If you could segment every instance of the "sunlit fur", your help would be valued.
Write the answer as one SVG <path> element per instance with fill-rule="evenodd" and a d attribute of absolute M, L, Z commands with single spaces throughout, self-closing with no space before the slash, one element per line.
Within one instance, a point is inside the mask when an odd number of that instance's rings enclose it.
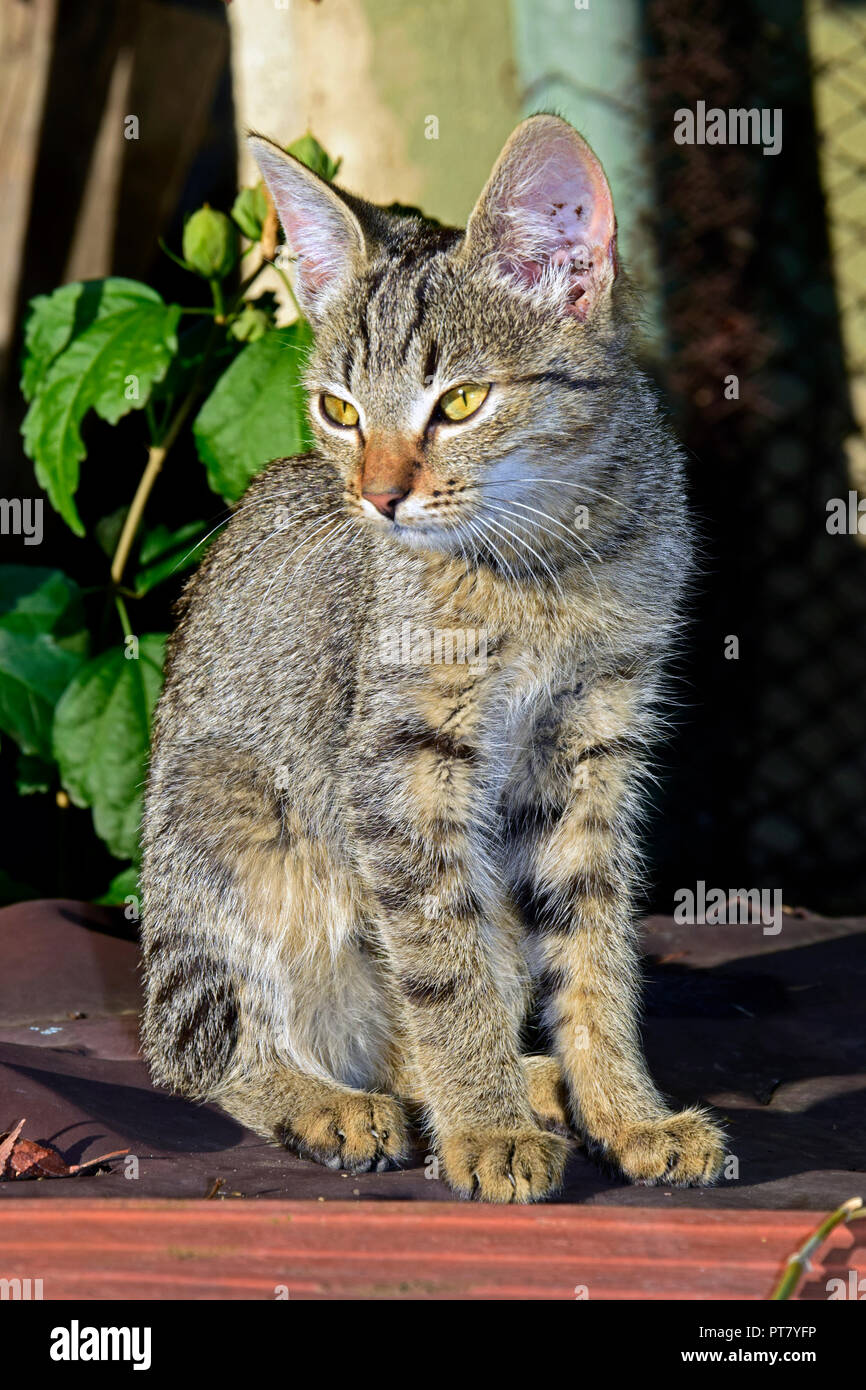
<path fill-rule="evenodd" d="M 342 198 L 290 167 L 282 179 L 277 154 L 260 156 L 288 228 L 295 227 L 304 295 L 303 227 L 312 225 L 317 259 L 305 293 L 317 338 L 306 372 L 317 449 L 309 456 L 273 462 L 255 482 L 185 592 L 156 723 L 144 829 L 145 1047 L 157 1081 L 192 1097 L 216 1100 L 249 1127 L 337 1168 L 381 1166 L 405 1153 L 404 1101 L 419 1106 L 453 1188 L 497 1201 L 531 1201 L 557 1188 L 572 1124 L 609 1166 L 638 1181 L 707 1182 L 719 1172 L 722 1135 L 702 1110 L 671 1111 L 648 1077 L 638 1037 L 639 972 L 632 899 L 641 882 L 638 832 L 649 747 L 659 729 L 662 665 L 678 627 L 679 598 L 691 562 L 680 453 L 632 356 L 628 294 L 611 250 L 581 280 L 554 242 L 538 250 L 538 208 L 505 217 L 511 190 L 532 185 L 533 160 L 555 175 L 571 161 L 598 199 L 600 173 L 569 126 L 541 116 L 519 127 L 472 219 L 468 236 Z M 366 441 L 379 433 L 411 451 L 411 488 L 389 520 L 361 497 Z M 484 634 L 485 660 L 419 663 L 382 659 L 388 636 L 411 631 Z M 492 383 L 481 409 L 460 424 L 440 420 L 435 403 L 452 385 Z M 317 403 L 324 392 L 351 402 L 360 413 L 357 430 L 331 424 Z M 520 1056 L 532 1017 L 542 1025 L 550 1059 Z"/>

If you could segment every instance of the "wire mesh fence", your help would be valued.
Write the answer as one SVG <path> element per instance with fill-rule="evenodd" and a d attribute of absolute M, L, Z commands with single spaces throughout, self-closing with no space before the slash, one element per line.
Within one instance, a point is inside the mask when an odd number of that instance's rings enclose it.
<path fill-rule="evenodd" d="M 856 526 L 866 331 L 862 269 L 866 260 L 866 10 L 853 5 L 750 3 L 735 9 L 717 1 L 651 0 L 646 7 L 647 83 L 655 135 L 659 247 L 668 348 L 662 374 L 690 453 L 697 513 L 704 518 L 705 571 L 686 702 L 692 705 L 658 847 L 662 885 L 693 876 L 695 864 L 721 884 L 732 874 L 783 888 L 785 899 L 841 913 L 866 903 L 866 553 Z M 773 155 L 754 145 L 675 144 L 671 112 L 703 102 L 709 108 L 781 112 L 782 147 Z"/>

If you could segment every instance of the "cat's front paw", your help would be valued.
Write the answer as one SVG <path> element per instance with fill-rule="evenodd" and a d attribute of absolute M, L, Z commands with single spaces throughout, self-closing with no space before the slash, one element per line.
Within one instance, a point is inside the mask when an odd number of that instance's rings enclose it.
<path fill-rule="evenodd" d="M 725 1155 L 725 1141 L 723 1132 L 703 1110 L 692 1108 L 659 1119 L 639 1122 L 626 1127 L 603 1146 L 604 1155 L 621 1169 L 624 1176 L 638 1184 L 705 1185 L 714 1182 L 721 1170 Z"/>
<path fill-rule="evenodd" d="M 447 1135 L 440 1140 L 438 1150 L 450 1185 L 460 1194 L 498 1203 L 526 1203 L 542 1199 L 560 1188 L 568 1152 L 568 1143 L 562 1136 L 531 1127 L 510 1130 L 500 1129 L 462 1131 Z"/>
<path fill-rule="evenodd" d="M 299 1154 L 332 1168 L 358 1173 L 374 1169 L 381 1172 L 406 1153 L 406 1121 L 399 1103 L 389 1095 L 346 1091 L 316 1097 L 310 1104 L 298 1107 L 285 1127 L 278 1135 L 279 1141 Z"/>

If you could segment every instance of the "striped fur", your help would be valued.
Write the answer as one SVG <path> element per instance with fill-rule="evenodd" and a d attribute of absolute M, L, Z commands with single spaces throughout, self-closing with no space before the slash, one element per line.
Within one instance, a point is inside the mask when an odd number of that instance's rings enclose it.
<path fill-rule="evenodd" d="M 317 342 L 307 370 L 316 453 L 271 464 L 255 482 L 185 592 L 156 722 L 144 828 L 145 1048 L 157 1081 L 187 1095 L 215 1100 L 252 1129 L 323 1162 L 359 1170 L 397 1159 L 405 1149 L 404 1103 L 421 1108 L 454 1190 L 500 1201 L 533 1201 L 557 1188 L 572 1124 L 614 1169 L 640 1182 L 711 1180 L 722 1162 L 721 1133 L 701 1110 L 671 1111 L 648 1077 L 638 1037 L 639 972 L 632 903 L 640 881 L 639 829 L 650 747 L 660 731 L 664 659 L 677 632 L 680 594 L 691 563 L 680 454 L 632 357 L 628 293 L 621 276 L 597 275 L 578 296 L 554 264 L 523 285 L 501 260 L 497 214 L 533 159 L 554 170 L 588 157 L 578 137 L 554 117 L 536 117 L 518 128 L 473 216 L 468 236 L 376 210 L 345 194 L 348 267 L 341 273 L 338 195 L 291 168 L 285 176 L 304 217 L 336 231 L 337 249 L 316 247 L 335 283 L 319 277 L 309 301 Z M 360 498 L 366 440 L 386 430 L 412 452 L 412 489 L 392 523 Z M 461 427 L 435 422 L 434 401 L 457 380 L 492 381 L 488 402 Z M 483 659 L 406 659 L 406 630 L 442 653 L 441 634 L 483 634 Z M 340 431 L 316 409 L 323 390 L 358 403 L 360 428 Z M 550 1055 L 523 1057 L 527 1024 L 540 1016 Z"/>

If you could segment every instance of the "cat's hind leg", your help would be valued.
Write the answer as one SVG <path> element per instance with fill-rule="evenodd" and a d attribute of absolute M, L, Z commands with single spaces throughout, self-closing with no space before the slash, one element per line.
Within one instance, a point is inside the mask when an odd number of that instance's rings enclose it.
<path fill-rule="evenodd" d="M 528 1087 L 530 1107 L 537 1122 L 542 1128 L 568 1137 L 574 1134 L 569 1113 L 569 1102 L 567 1084 L 557 1057 L 537 1054 L 523 1055 L 522 1061 Z"/>
<path fill-rule="evenodd" d="M 144 946 L 146 985 L 142 1038 L 155 1080 L 193 1099 L 215 1102 L 253 1131 L 326 1164 L 355 1171 L 385 1166 L 404 1152 L 407 1131 L 399 1103 L 379 1090 L 387 1081 L 396 1028 L 389 985 L 367 931 L 363 901 L 344 861 L 284 806 L 265 780 L 241 758 L 224 750 L 196 750 L 172 760 L 171 775 L 158 780 L 146 824 Z"/>
<path fill-rule="evenodd" d="M 392 1096 L 356 1090 L 306 1073 L 287 1064 L 237 1080 L 221 1088 L 216 1098 L 225 1110 L 239 1122 L 305 1157 L 332 1168 L 353 1172 L 384 1169 L 400 1159 L 406 1152 L 406 1124 L 401 1106 Z"/>

